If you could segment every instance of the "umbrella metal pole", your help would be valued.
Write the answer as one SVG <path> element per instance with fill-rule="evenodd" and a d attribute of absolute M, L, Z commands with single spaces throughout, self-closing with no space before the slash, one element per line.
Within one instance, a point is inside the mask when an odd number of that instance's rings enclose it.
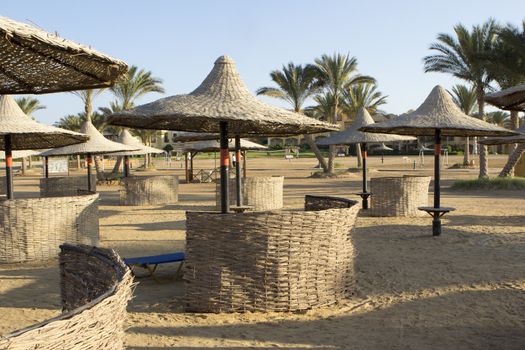
<path fill-rule="evenodd" d="M 45 178 L 49 178 L 49 157 L 47 156 L 45 157 L 44 158 L 44 164 L 45 174 Z"/>
<path fill-rule="evenodd" d="M 88 187 L 88 191 L 92 192 L 91 174 L 92 158 L 91 154 L 87 154 L 87 174 L 88 178 L 87 181 Z"/>
<path fill-rule="evenodd" d="M 434 172 L 434 208 L 436 209 L 440 208 L 440 165 L 441 143 L 441 133 L 440 129 L 435 129 L 435 137 Z M 432 226 L 433 236 L 439 236 L 441 233 L 441 225 L 440 212 L 434 212 Z"/>
<path fill-rule="evenodd" d="M 240 136 L 236 134 L 235 139 L 235 153 L 236 161 L 235 165 L 236 179 L 236 203 L 238 207 L 242 206 L 242 194 L 241 171 L 241 145 Z"/>
<path fill-rule="evenodd" d="M 220 183 L 221 205 L 221 213 L 229 213 L 229 154 L 228 129 L 228 122 L 222 120 L 220 123 Z"/>
<path fill-rule="evenodd" d="M 362 143 L 361 145 L 362 157 L 362 164 L 363 168 L 362 173 L 362 187 L 363 191 L 362 202 L 362 208 L 364 209 L 368 209 L 368 197 L 367 176 L 367 147 L 366 143 Z"/>
<path fill-rule="evenodd" d="M 13 186 L 12 161 L 12 142 L 11 135 L 4 135 L 5 151 L 5 159 L 6 181 L 6 193 L 7 199 L 14 199 Z"/>

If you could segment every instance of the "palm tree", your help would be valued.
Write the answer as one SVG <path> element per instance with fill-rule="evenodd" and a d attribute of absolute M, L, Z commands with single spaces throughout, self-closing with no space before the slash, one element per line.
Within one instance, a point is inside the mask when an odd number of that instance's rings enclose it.
<path fill-rule="evenodd" d="M 502 90 L 525 82 L 525 19 L 520 28 L 509 24 L 499 30 L 498 36 L 498 40 L 493 51 L 489 55 L 487 60 L 489 67 L 489 73 L 497 83 Z M 509 164 L 517 158 L 514 152 L 517 148 L 516 144 L 510 145 L 508 162 L 499 176 L 512 176 L 515 168 Z M 514 129 L 519 128 L 518 111 L 510 111 L 510 129 Z"/>
<path fill-rule="evenodd" d="M 319 85 L 324 87 L 324 89 L 330 93 L 333 98 L 333 110 L 331 115 L 326 117 L 331 122 L 336 124 L 340 111 L 340 102 L 342 101 L 344 91 L 353 85 L 367 82 L 371 83 L 376 82 L 374 78 L 357 74 L 357 59 L 347 54 L 345 55 L 335 53 L 331 56 L 325 54 L 315 60 L 312 66 L 315 70 Z M 328 173 L 334 173 L 335 145 L 329 147 Z"/>
<path fill-rule="evenodd" d="M 475 90 L 459 83 L 453 86 L 451 94 L 456 105 L 467 115 L 472 116 L 477 108 L 477 98 Z M 470 154 L 469 137 L 465 138 L 464 154 L 463 165 L 470 165 Z"/>
<path fill-rule="evenodd" d="M 490 88 L 489 84 L 493 78 L 488 74 L 486 58 L 493 49 L 496 41 L 498 26 L 493 19 L 489 19 L 485 24 L 473 26 L 471 32 L 463 25 L 459 24 L 454 27 L 455 36 L 442 33 L 437 36 L 437 42 L 430 45 L 430 50 L 437 51 L 437 54 L 424 57 L 424 68 L 425 72 L 438 72 L 451 74 L 455 77 L 468 82 L 472 85 L 476 93 L 478 108 L 478 115 L 483 120 L 485 119 L 484 106 L 485 91 Z M 488 177 L 487 167 L 488 168 L 487 150 L 486 146 L 482 146 L 480 152 L 480 166 L 479 177 Z"/>
<path fill-rule="evenodd" d="M 127 110 L 133 108 L 137 99 L 153 92 L 162 93 L 166 92 L 162 86 L 162 80 L 152 76 L 152 72 L 141 69 L 139 70 L 137 66 L 132 66 L 128 71 L 126 76 L 115 84 L 110 90 L 116 98 L 116 100 L 111 107 L 116 111 L 119 110 Z M 139 135 L 144 143 L 149 146 L 151 138 L 156 134 L 156 131 L 150 130 L 136 130 L 134 133 Z M 151 166 L 151 162 L 150 155 L 145 155 L 145 167 Z M 112 172 L 118 171 L 122 158 L 119 157 Z"/>
<path fill-rule="evenodd" d="M 35 120 L 33 113 L 38 110 L 45 109 L 46 107 L 40 103 L 39 99 L 32 97 L 20 97 L 15 99 L 18 105 L 25 114 Z M 22 175 L 25 175 L 26 165 L 26 159 L 22 157 Z M 29 161 L 28 168 L 32 167 L 31 161 L 31 157 L 28 157 Z"/>
<path fill-rule="evenodd" d="M 378 107 L 386 103 L 387 96 L 385 96 L 379 91 L 377 91 L 377 87 L 375 83 L 359 83 L 354 85 L 351 85 L 344 91 L 343 95 L 342 108 L 344 112 L 349 118 L 354 119 L 360 109 L 364 107 L 371 115 L 375 115 L 378 109 Z M 360 144 L 356 144 L 357 165 L 360 169 L 362 165 L 362 157 Z"/>
<path fill-rule="evenodd" d="M 103 130 L 105 122 L 101 120 L 100 115 L 94 115 L 92 102 L 95 97 L 99 95 L 105 91 L 105 89 L 90 89 L 86 90 L 73 91 L 72 93 L 79 97 L 83 101 L 84 105 L 84 113 L 78 116 L 83 117 L 83 121 L 93 124 L 99 131 Z M 94 160 L 97 177 L 100 180 L 104 179 L 104 173 L 102 169 L 100 156 L 94 156 Z M 80 156 L 77 156 L 77 165 L 80 169 Z M 97 123 L 95 123 L 95 117 L 96 119 Z"/>
<path fill-rule="evenodd" d="M 303 106 L 306 100 L 314 95 L 319 90 L 316 79 L 315 72 L 311 67 L 304 67 L 301 65 L 296 65 L 290 62 L 287 66 L 283 66 L 281 70 L 275 70 L 270 73 L 271 79 L 278 87 L 264 87 L 260 88 L 256 91 L 257 95 L 264 95 L 280 99 L 289 103 L 295 112 L 299 113 L 303 113 Z M 304 137 L 308 145 L 315 155 L 319 162 L 325 172 L 328 170 L 326 162 L 315 142 L 313 136 L 306 134 Z"/>
<path fill-rule="evenodd" d="M 488 113 L 487 112 L 486 118 L 487 116 L 487 122 L 503 127 L 508 128 L 510 124 L 510 120 L 509 113 L 508 113 L 504 111 L 496 111 Z"/>

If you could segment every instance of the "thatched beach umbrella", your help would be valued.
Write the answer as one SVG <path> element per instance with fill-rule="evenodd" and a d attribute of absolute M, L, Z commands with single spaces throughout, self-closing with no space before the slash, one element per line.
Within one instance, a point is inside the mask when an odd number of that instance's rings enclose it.
<path fill-rule="evenodd" d="M 483 140 L 479 142 L 486 145 L 495 145 L 510 144 L 521 143 L 521 144 L 525 143 L 525 125 L 515 130 L 512 130 L 519 134 L 518 135 L 503 137 L 495 137 L 487 138 Z"/>
<path fill-rule="evenodd" d="M 433 236 L 441 235 L 441 216 L 455 209 L 440 206 L 440 170 L 441 136 L 494 136 L 515 135 L 515 132 L 490 124 L 464 114 L 453 101 L 449 93 L 442 87 L 438 85 L 431 92 L 424 102 L 414 111 L 390 120 L 363 127 L 361 131 L 380 133 L 391 133 L 404 135 L 425 136 L 434 136 L 435 140 L 434 187 L 434 207 L 422 207 L 418 209 L 428 212 L 433 218 Z"/>
<path fill-rule="evenodd" d="M 173 130 L 215 133 L 219 133 L 221 142 L 221 212 L 226 214 L 229 210 L 228 171 L 229 164 L 228 149 L 228 137 L 236 137 L 236 146 L 240 146 L 240 137 L 247 137 L 261 135 L 303 134 L 337 130 L 337 126 L 261 102 L 249 91 L 236 70 L 234 62 L 229 56 L 221 56 L 215 62 L 214 67 L 199 87 L 189 94 L 166 97 L 150 103 L 142 105 L 130 110 L 114 113 L 109 119 L 110 124 L 137 128 Z"/>
<path fill-rule="evenodd" d="M 525 111 L 525 84 L 516 86 L 502 90 L 498 92 L 487 94 L 485 97 L 485 101 L 500 108 L 505 110 L 518 111 Z"/>
<path fill-rule="evenodd" d="M 187 155 L 189 152 L 191 156 L 190 161 L 190 176 L 187 175 L 187 179 L 191 181 L 193 174 L 193 159 L 198 153 L 205 152 L 216 152 L 220 151 L 220 142 L 217 140 L 202 140 L 200 141 L 186 142 L 182 147 L 182 149 L 185 154 L 185 160 L 186 174 L 188 174 L 188 159 Z M 246 178 L 246 150 L 264 150 L 268 147 L 245 139 L 240 139 L 240 148 L 239 146 L 240 153 L 235 155 L 236 161 L 236 198 L 239 206 L 242 205 L 241 198 L 242 191 L 241 190 L 240 180 L 241 176 L 240 165 L 240 159 L 243 158 L 243 177 Z M 229 143 L 229 150 L 233 150 L 237 151 L 237 149 L 230 138 Z M 211 133 L 206 135 L 212 135 Z"/>
<path fill-rule="evenodd" d="M 362 199 L 362 209 L 368 209 L 368 199 L 372 194 L 368 191 L 367 182 L 367 144 L 399 141 L 412 140 L 416 139 L 414 137 L 400 136 L 401 135 L 379 134 L 369 133 L 358 130 L 364 126 L 375 124 L 374 121 L 368 112 L 365 108 L 361 108 L 358 113 L 354 122 L 344 130 L 340 132 L 334 133 L 328 137 L 318 141 L 317 144 L 322 145 L 338 145 L 361 144 L 361 149 L 363 162 L 362 167 L 362 192 L 358 193 Z"/>
<path fill-rule="evenodd" d="M 124 177 L 128 177 L 130 173 L 129 166 L 129 156 L 166 153 L 164 150 L 144 145 L 138 140 L 134 137 L 131 134 L 127 129 L 123 129 L 120 133 L 117 142 L 137 149 L 136 151 L 129 151 L 113 153 L 112 155 L 117 156 L 124 156 Z"/>
<path fill-rule="evenodd" d="M 62 38 L 27 24 L 18 22 L 4 17 L 0 17 L 0 94 L 36 94 L 106 87 L 113 85 L 119 76 L 123 75 L 127 70 L 127 65 L 123 62 L 105 55 L 90 48 Z"/>
<path fill-rule="evenodd" d="M 51 149 L 40 154 L 46 159 L 46 171 L 45 176 L 48 177 L 47 162 L 48 157 L 70 155 L 87 155 L 87 177 L 88 190 L 92 191 L 91 176 L 92 156 L 127 151 L 136 151 L 138 148 L 111 141 L 104 137 L 89 120 L 84 122 L 81 127 L 80 132 L 89 136 L 89 140 L 86 142 L 64 147 Z"/>
<path fill-rule="evenodd" d="M 393 148 L 387 146 L 383 143 L 382 142 L 380 146 L 374 147 L 374 150 L 381 151 L 381 162 L 383 165 L 384 161 L 384 152 L 387 151 L 393 151 Z"/>
<path fill-rule="evenodd" d="M 45 149 L 49 148 L 75 144 L 81 142 L 85 142 L 89 136 L 67 130 L 38 123 L 26 115 L 20 108 L 11 95 L 2 95 L 0 98 L 0 149 L 5 151 L 6 184 L 7 188 L 6 194 L 8 199 L 13 199 L 13 189 L 12 168 L 13 150 L 24 150 Z"/>

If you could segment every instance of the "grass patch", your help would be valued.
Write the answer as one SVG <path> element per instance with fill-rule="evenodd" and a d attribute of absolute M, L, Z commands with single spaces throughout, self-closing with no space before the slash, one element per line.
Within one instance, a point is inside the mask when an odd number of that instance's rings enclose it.
<path fill-rule="evenodd" d="M 463 191 L 476 190 L 525 190 L 525 178 L 517 177 L 496 177 L 494 178 L 484 178 L 480 179 L 464 180 L 456 181 L 451 187 L 452 189 L 457 190 Z"/>

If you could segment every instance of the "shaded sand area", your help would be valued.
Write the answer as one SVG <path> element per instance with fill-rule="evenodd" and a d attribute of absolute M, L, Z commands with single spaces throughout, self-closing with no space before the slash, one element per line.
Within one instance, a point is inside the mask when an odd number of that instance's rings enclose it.
<path fill-rule="evenodd" d="M 194 314 L 183 312 L 181 298 L 184 292 L 183 281 L 173 279 L 176 264 L 159 267 L 160 284 L 150 279 L 140 279 L 130 306 L 126 344 L 131 349 L 267 349 L 274 348 L 297 349 L 525 349 L 525 192 L 453 192 L 448 188 L 454 179 L 477 177 L 477 170 L 444 170 L 443 204 L 458 210 L 444 217 L 443 236 L 431 238 L 431 218 L 383 218 L 359 217 L 353 235 L 356 251 L 357 291 L 346 303 L 302 313 Z M 117 187 L 101 186 L 101 245 L 113 248 L 126 257 L 170 252 L 184 249 L 185 211 L 211 209 L 215 202 L 215 184 L 181 184 L 180 202 L 174 205 L 142 207 L 119 207 Z M 0 335 L 60 313 L 60 302 L 56 261 L 45 264 L 0 266 Z M 286 160 L 262 158 L 249 160 L 249 175 L 285 175 L 285 207 L 302 207 L 304 194 L 324 194 L 354 198 L 360 187 L 360 173 L 336 179 L 308 179 L 316 162 L 312 159 Z M 372 157 L 372 176 L 399 176 L 403 174 L 431 174 L 432 160 L 428 156 L 426 166 L 415 171 L 399 157 L 387 157 L 382 166 L 378 157 Z M 16 178 L 16 188 L 21 196 L 36 195 L 38 178 Z M 491 173 L 496 174 L 506 156 L 491 156 Z M 196 169 L 210 169 L 215 161 L 196 159 Z M 180 164 L 174 163 L 175 170 L 159 170 L 154 173 L 176 173 L 182 176 Z M 355 165 L 355 158 L 336 160 L 342 166 Z"/>

